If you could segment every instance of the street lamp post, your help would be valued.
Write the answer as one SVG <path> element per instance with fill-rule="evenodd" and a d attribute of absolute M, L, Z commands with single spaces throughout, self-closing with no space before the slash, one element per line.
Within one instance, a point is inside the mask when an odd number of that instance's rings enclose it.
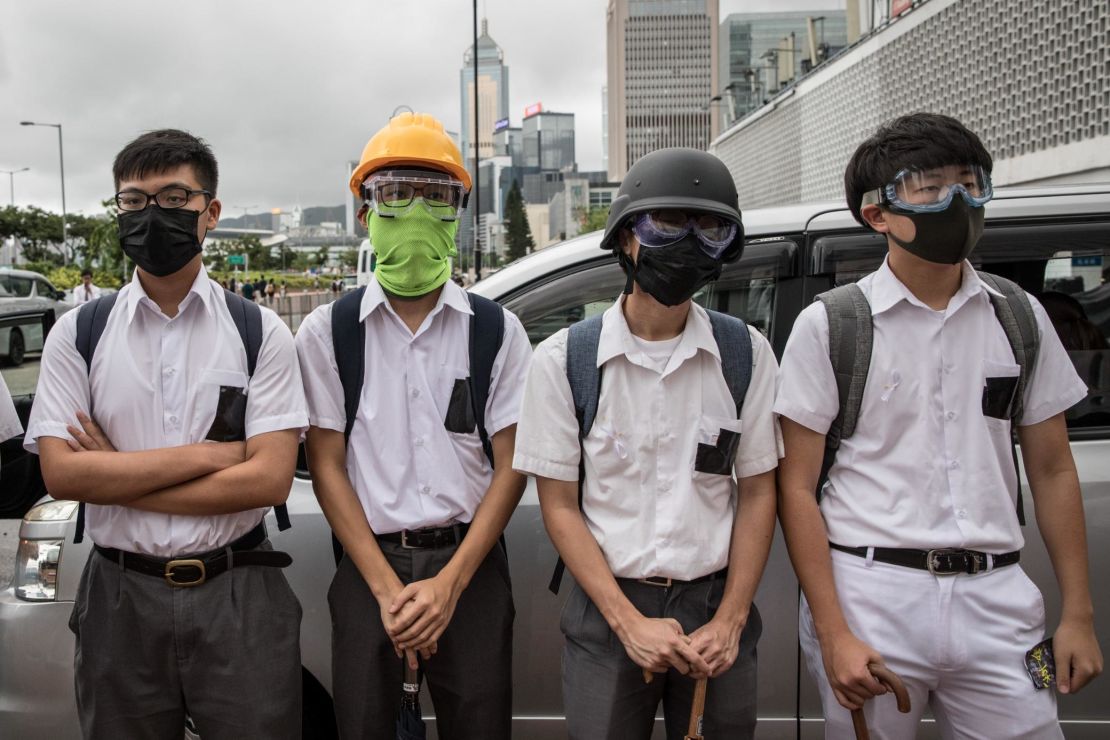
<path fill-rule="evenodd" d="M 23 167 L 25 168 L 10 171 L 4 170 L 0 170 L 0 173 L 8 174 L 10 181 L 10 191 L 11 205 L 15 207 L 14 192 L 14 174 L 16 174 L 29 171 L 30 167 Z"/>
<path fill-rule="evenodd" d="M 62 203 L 63 253 L 63 257 L 68 260 L 68 256 L 65 252 L 65 247 L 68 242 L 68 230 L 65 193 L 64 164 L 64 158 L 62 132 L 62 124 L 56 124 L 42 123 L 27 121 L 22 121 L 21 126 L 37 126 L 52 127 L 56 128 L 58 132 L 59 154 L 61 181 Z"/>

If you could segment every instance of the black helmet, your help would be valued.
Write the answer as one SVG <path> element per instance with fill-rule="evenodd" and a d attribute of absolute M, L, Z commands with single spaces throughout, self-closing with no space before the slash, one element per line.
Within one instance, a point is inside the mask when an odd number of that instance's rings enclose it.
<path fill-rule="evenodd" d="M 738 227 L 736 237 L 722 257 L 723 262 L 737 261 L 743 250 L 744 234 L 735 183 L 728 169 L 720 159 L 706 152 L 690 148 L 665 148 L 645 155 L 635 162 L 626 175 L 611 206 L 601 245 L 603 249 L 615 250 L 618 246 L 616 240 L 619 229 L 627 223 L 630 217 L 648 211 L 671 208 L 715 214 L 734 222 Z"/>

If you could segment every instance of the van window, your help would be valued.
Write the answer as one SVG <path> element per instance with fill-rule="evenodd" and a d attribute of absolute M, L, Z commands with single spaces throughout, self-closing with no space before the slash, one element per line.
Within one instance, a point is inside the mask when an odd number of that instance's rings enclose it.
<path fill-rule="evenodd" d="M 1110 222 L 1093 221 L 1082 223 L 1025 225 L 1021 224 L 988 225 L 980 244 L 970 258 L 976 268 L 1014 280 L 1041 302 L 1077 371 L 1089 388 L 1088 397 L 1068 411 L 1066 417 L 1070 430 L 1110 426 L 1110 256 Z M 812 266 L 818 274 L 831 275 L 836 285 L 854 281 L 877 269 L 886 253 L 885 241 L 872 234 L 857 234 L 822 237 L 814 242 Z"/>
<path fill-rule="evenodd" d="M 24 298 L 30 296 L 32 291 L 32 281 L 30 278 L 11 275 L 0 275 L 0 283 L 6 288 L 8 293 L 16 297 Z"/>

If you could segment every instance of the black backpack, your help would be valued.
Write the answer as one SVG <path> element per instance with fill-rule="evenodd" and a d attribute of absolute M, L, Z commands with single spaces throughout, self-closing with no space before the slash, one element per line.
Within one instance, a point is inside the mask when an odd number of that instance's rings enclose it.
<path fill-rule="evenodd" d="M 826 435 L 826 446 L 816 493 L 819 500 L 841 442 L 853 434 L 858 420 L 868 373 L 873 345 L 872 315 L 868 301 L 856 282 L 834 288 L 817 296 L 825 307 L 829 324 L 829 354 L 837 385 L 839 410 Z M 989 294 L 993 309 L 1005 333 L 1020 371 L 1010 415 L 1011 425 L 1016 423 L 1022 418 L 1024 393 L 1038 353 L 1040 340 L 1035 314 L 1025 291 L 1013 281 L 988 273 L 977 272 L 978 276 L 1001 296 Z M 1016 512 L 1020 525 L 1026 525 L 1019 471 Z M 1015 441 L 1011 435 L 1011 448 L 1015 469 L 1018 465 Z"/>
<path fill-rule="evenodd" d="M 493 449 L 485 425 L 485 412 L 489 394 L 493 365 L 504 339 L 504 313 L 502 307 L 494 301 L 471 292 L 467 293 L 472 311 L 469 335 L 469 375 L 467 382 L 475 426 L 490 466 L 494 465 Z M 365 323 L 359 320 L 360 307 L 366 288 L 364 286 L 343 296 L 334 303 L 331 314 L 331 331 L 334 355 L 344 393 L 345 425 L 345 439 L 348 443 L 357 414 L 365 372 L 364 357 L 366 342 Z M 342 547 L 333 533 L 333 548 L 337 564 L 342 556 Z"/>
<path fill-rule="evenodd" d="M 225 289 L 224 296 L 229 313 L 238 331 L 246 352 L 248 377 L 253 377 L 262 341 L 262 328 L 261 309 L 257 304 Z M 91 362 L 119 293 L 114 293 L 86 303 L 79 310 L 76 329 L 76 348 L 86 364 L 87 371 L 91 371 Z M 281 503 L 273 508 L 280 532 L 289 529 L 291 525 L 286 505 Z M 85 505 L 82 501 L 79 505 L 74 539 L 75 543 L 83 542 Z"/>

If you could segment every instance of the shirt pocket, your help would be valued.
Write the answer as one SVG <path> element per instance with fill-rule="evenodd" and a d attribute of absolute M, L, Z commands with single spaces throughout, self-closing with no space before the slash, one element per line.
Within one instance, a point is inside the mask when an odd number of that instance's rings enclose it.
<path fill-rule="evenodd" d="M 1015 363 L 1008 363 L 986 360 L 984 364 L 984 376 L 982 396 L 982 413 L 988 418 L 1003 420 L 1009 420 L 1011 415 L 1016 395 L 1020 373 L 1020 366 Z"/>
<path fill-rule="evenodd" d="M 724 476 L 731 477 L 734 471 L 738 447 L 742 430 L 742 421 L 738 419 L 718 417 L 703 417 L 699 423 L 698 442 L 695 451 L 694 472 L 714 476 Z"/>
<path fill-rule="evenodd" d="M 476 422 L 471 395 L 469 378 L 455 378 L 452 387 L 444 422 L 445 427 L 448 432 L 468 434 L 476 432 Z"/>
<path fill-rule="evenodd" d="M 201 372 L 198 402 L 198 412 L 201 419 L 208 419 L 208 409 L 212 410 L 212 421 L 204 439 L 218 442 L 241 441 L 245 440 L 245 418 L 247 399 L 248 375 L 239 371 L 210 369 Z"/>

